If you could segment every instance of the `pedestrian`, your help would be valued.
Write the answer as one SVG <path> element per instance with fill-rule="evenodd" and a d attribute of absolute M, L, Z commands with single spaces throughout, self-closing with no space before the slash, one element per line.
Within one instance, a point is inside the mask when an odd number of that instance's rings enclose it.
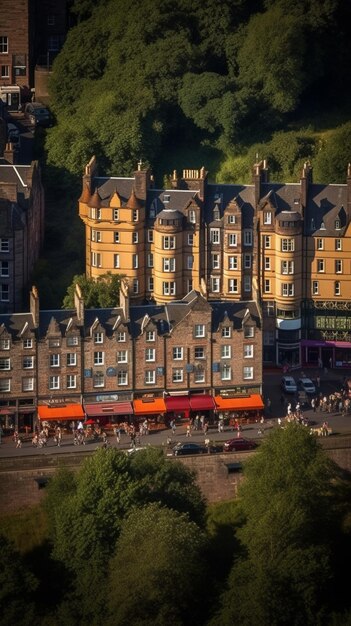
<path fill-rule="evenodd" d="M 320 378 L 319 374 L 316 378 L 316 383 L 318 388 L 320 388 Z"/>
<path fill-rule="evenodd" d="M 189 423 L 186 427 L 186 437 L 190 437 L 192 436 L 191 433 L 191 428 Z"/>
<path fill-rule="evenodd" d="M 311 406 L 313 410 L 313 412 L 316 412 L 316 400 L 317 399 L 313 398 L 311 400 Z"/>
<path fill-rule="evenodd" d="M 148 422 L 147 418 L 146 418 L 143 423 L 143 434 L 147 435 L 149 434 L 148 423 Z"/>
<path fill-rule="evenodd" d="M 170 426 L 172 430 L 172 433 L 175 434 L 176 430 L 176 426 L 175 419 L 172 419 L 170 423 Z"/>
<path fill-rule="evenodd" d="M 136 447 L 136 435 L 135 430 L 132 430 L 130 434 L 131 444 L 133 449 L 137 448 Z"/>
<path fill-rule="evenodd" d="M 266 403 L 267 410 L 270 414 L 271 412 L 271 402 L 270 398 L 267 398 Z"/>
<path fill-rule="evenodd" d="M 204 424 L 203 429 L 204 434 L 207 434 L 208 430 L 208 425 L 209 427 L 207 420 Z"/>
<path fill-rule="evenodd" d="M 17 440 L 16 447 L 17 448 L 21 448 L 22 446 L 22 437 L 20 436 L 19 435 Z"/>
<path fill-rule="evenodd" d="M 113 429 L 114 434 L 116 438 L 116 443 L 119 444 L 120 442 L 120 428 L 117 426 L 116 425 Z"/>

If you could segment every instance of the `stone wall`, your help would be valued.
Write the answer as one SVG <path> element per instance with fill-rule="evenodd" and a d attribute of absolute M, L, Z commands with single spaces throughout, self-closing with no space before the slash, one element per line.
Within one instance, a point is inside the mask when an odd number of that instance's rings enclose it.
<path fill-rule="evenodd" d="M 0 513 L 13 513 L 24 507 L 31 506 L 39 503 L 45 493 L 45 483 L 48 477 L 52 476 L 60 464 L 76 470 L 89 453 L 82 452 L 62 455 L 27 457 L 13 459 L 0 459 Z M 239 484 L 242 479 L 242 465 L 254 452 L 242 452 L 238 453 L 232 453 L 186 457 L 177 459 L 195 472 L 198 484 L 208 502 L 213 503 L 231 499 L 236 497 Z M 330 457 L 343 469 L 351 472 L 351 436 L 334 439 L 327 439 L 321 442 Z"/>

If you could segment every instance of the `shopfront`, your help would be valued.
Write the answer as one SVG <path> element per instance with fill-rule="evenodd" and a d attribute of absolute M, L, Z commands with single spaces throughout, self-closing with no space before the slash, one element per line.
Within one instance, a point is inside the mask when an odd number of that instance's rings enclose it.
<path fill-rule="evenodd" d="M 245 419 L 249 421 L 258 421 L 263 413 L 264 407 L 264 403 L 260 394 L 254 394 L 240 397 L 230 397 L 216 396 L 214 398 L 218 414 L 222 413 L 225 418 L 234 419 Z"/>
<path fill-rule="evenodd" d="M 167 412 L 167 418 L 170 420 L 175 419 L 180 420 L 185 419 L 183 420 L 189 419 L 190 411 L 191 410 L 189 396 L 167 396 L 164 398 Z"/>
<path fill-rule="evenodd" d="M 155 397 L 145 397 L 133 400 L 133 411 L 137 424 L 146 418 L 148 420 L 150 429 L 163 427 L 165 423 L 165 415 L 167 411 L 166 404 L 163 398 Z"/>
<path fill-rule="evenodd" d="M 335 368 L 351 368 L 351 342 L 337 341 L 327 340 L 329 341 L 315 340 L 301 340 L 301 351 L 302 365 L 306 365 L 318 367 Z"/>
<path fill-rule="evenodd" d="M 131 401 L 122 401 L 118 402 L 101 402 L 85 404 L 84 409 L 86 415 L 89 419 L 93 419 L 98 422 L 102 426 L 107 426 L 110 424 L 125 422 L 129 423 L 133 414 L 133 407 Z"/>
<path fill-rule="evenodd" d="M 189 397 L 191 413 L 192 418 L 197 416 L 195 415 L 205 415 L 205 419 L 210 422 L 213 421 L 215 411 L 216 407 L 214 399 L 211 395 L 207 394 L 200 394 L 196 395 L 194 394 Z"/>
<path fill-rule="evenodd" d="M 52 421 L 61 422 L 65 422 L 79 420 L 84 420 L 85 415 L 82 406 L 79 404 L 73 403 L 75 404 L 66 404 L 44 405 L 38 405 L 38 417 L 41 422 L 43 421 L 54 422 Z"/>

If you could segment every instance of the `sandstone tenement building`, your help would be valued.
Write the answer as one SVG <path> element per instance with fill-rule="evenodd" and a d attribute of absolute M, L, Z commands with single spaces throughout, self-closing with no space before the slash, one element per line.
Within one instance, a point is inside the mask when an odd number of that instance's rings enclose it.
<path fill-rule="evenodd" d="M 159 305 L 130 305 L 127 285 L 123 281 L 120 293 L 120 306 L 112 309 L 86 309 L 79 287 L 75 287 L 75 310 L 40 311 L 38 291 L 33 287 L 30 296 L 30 312 L 0 315 L 0 414 L 7 424 L 32 427 L 37 414 L 53 416 L 58 411 L 58 419 L 70 415 L 71 409 L 83 404 L 87 415 L 101 416 L 133 413 L 142 415 L 183 409 L 186 415 L 192 409 L 210 410 L 231 408 L 262 409 L 262 337 L 260 313 L 254 301 L 236 302 L 208 301 L 201 293 L 193 290 L 182 299 Z"/>
<path fill-rule="evenodd" d="M 79 214 L 85 225 L 86 241 L 86 274 L 95 278 L 107 272 L 116 272 L 128 277 L 132 301 L 136 303 L 151 302 L 163 304 L 182 298 L 192 289 L 203 290 L 208 301 L 234 302 L 253 299 L 262 310 L 263 322 L 263 362 L 293 366 L 322 363 L 332 367 L 351 366 L 351 166 L 348 167 L 346 184 L 313 184 L 311 164 L 305 162 L 299 183 L 270 183 L 266 161 L 254 164 L 251 185 L 211 184 L 204 168 L 184 170 L 181 176 L 174 170 L 166 189 L 156 189 L 151 172 L 140 163 L 131 178 L 100 175 L 94 156 L 85 169 L 81 196 L 79 200 Z"/>

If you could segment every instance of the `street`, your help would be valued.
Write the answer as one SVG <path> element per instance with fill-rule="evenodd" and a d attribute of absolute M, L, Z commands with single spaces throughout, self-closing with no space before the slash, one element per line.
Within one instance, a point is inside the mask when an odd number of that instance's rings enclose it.
<path fill-rule="evenodd" d="M 282 392 L 280 386 L 282 372 L 277 370 L 264 373 L 263 397 L 271 400 L 270 412 L 266 411 L 264 423 L 250 423 L 242 426 L 241 436 L 250 439 L 261 440 L 273 428 L 279 427 L 277 418 L 284 418 L 286 414 L 286 406 L 281 403 Z M 53 436 L 49 440 L 47 446 L 41 448 L 33 447 L 30 438 L 22 444 L 22 448 L 16 448 L 12 437 L 3 437 L 0 449 L 0 457 L 4 458 L 37 455 L 52 455 L 72 453 L 84 453 L 103 447 L 102 441 L 96 442 L 88 442 L 84 445 L 73 445 L 73 437 L 71 433 L 64 433 L 60 448 L 54 443 Z M 217 428 L 210 428 L 207 435 L 200 431 L 192 431 L 191 439 L 186 437 L 186 424 L 177 426 L 175 434 L 169 429 L 150 433 L 141 437 L 137 447 L 143 447 L 148 445 L 161 446 L 167 449 L 167 438 L 171 438 L 171 446 L 179 441 L 183 442 L 187 440 L 203 444 L 207 436 L 212 442 L 223 442 L 237 435 L 230 426 L 225 427 L 224 432 L 218 432 Z M 344 416 L 337 412 L 331 413 L 319 411 L 314 413 L 312 409 L 303 409 L 303 416 L 309 419 L 310 426 L 319 427 L 326 419 L 334 435 L 351 433 L 351 413 Z M 315 370 L 308 371 L 304 373 L 313 379 L 319 374 L 321 378 L 320 392 L 325 396 L 340 389 L 341 382 L 345 376 L 351 376 L 351 372 L 334 370 L 326 373 Z M 108 446 L 118 447 L 120 449 L 131 449 L 130 435 L 122 434 L 120 443 L 117 444 L 115 436 L 108 436 Z M 297 399 L 292 395 L 286 395 L 287 401 L 291 400 L 294 408 Z M 301 371 L 291 373 L 297 381 L 301 373 Z"/>

